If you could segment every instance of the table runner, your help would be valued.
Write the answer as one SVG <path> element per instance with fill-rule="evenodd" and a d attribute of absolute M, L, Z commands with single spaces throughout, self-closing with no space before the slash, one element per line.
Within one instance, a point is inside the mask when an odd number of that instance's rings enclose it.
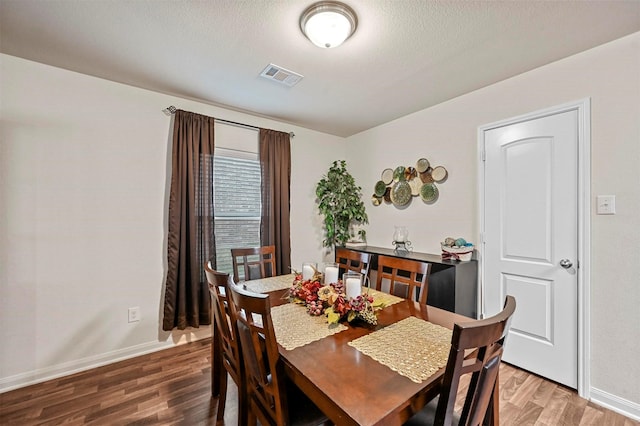
<path fill-rule="evenodd" d="M 352 347 L 415 382 L 419 383 L 427 379 L 438 370 L 446 365 L 450 348 L 452 331 L 443 327 L 415 317 L 410 317 L 389 326 L 354 340 L 348 343 Z"/>
<path fill-rule="evenodd" d="M 346 330 L 346 326 L 342 324 L 328 324 L 325 315 L 317 316 L 312 316 L 307 313 L 307 309 L 301 305 L 293 303 L 288 303 L 283 305 L 272 307 L 271 312 L 276 338 L 279 344 L 288 350 L 292 350 L 336 333 Z"/>
<path fill-rule="evenodd" d="M 252 280 L 244 282 L 243 283 L 248 290 L 258 293 L 265 293 L 278 290 L 287 289 L 292 286 L 295 274 L 286 274 L 288 275 L 283 275 Z M 405 299 L 400 297 L 365 287 L 363 287 L 362 292 L 363 294 L 369 291 L 369 294 L 374 297 L 375 302 L 383 301 L 385 306 L 387 306 L 400 302 Z"/>

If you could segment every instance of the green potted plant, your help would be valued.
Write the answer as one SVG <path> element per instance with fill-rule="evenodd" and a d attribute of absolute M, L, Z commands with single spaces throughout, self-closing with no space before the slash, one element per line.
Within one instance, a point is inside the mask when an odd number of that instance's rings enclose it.
<path fill-rule="evenodd" d="M 367 232 L 360 226 L 369 222 L 362 199 L 361 187 L 356 185 L 355 180 L 347 170 L 345 160 L 334 161 L 327 173 L 318 183 L 316 187 L 316 193 L 319 210 L 324 215 L 325 237 L 322 245 L 329 247 L 344 245 L 352 238 L 352 226 L 358 226 L 357 235 L 363 242 Z"/>

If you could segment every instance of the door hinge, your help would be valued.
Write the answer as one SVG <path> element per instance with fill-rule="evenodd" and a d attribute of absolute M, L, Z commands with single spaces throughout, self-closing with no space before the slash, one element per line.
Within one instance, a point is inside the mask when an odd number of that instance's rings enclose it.
<path fill-rule="evenodd" d="M 484 150 L 482 150 L 481 155 L 481 159 L 482 161 L 486 161 L 486 151 Z"/>

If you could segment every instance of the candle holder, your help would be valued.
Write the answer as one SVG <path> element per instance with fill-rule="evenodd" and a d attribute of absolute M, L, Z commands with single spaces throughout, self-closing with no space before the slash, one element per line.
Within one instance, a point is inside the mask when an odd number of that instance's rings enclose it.
<path fill-rule="evenodd" d="M 350 272 L 343 273 L 343 280 L 345 292 L 347 299 L 351 299 L 356 298 L 362 294 L 363 274 L 355 272 Z"/>
<path fill-rule="evenodd" d="M 339 268 L 338 263 L 326 263 L 324 271 L 324 285 L 334 284 L 338 282 Z"/>
<path fill-rule="evenodd" d="M 400 242 L 398 241 L 394 241 L 391 243 L 395 246 L 394 250 L 398 253 L 407 253 L 413 250 L 411 241 L 404 241 Z"/>
<path fill-rule="evenodd" d="M 395 246 L 395 251 L 399 253 L 412 251 L 412 247 L 411 243 L 408 239 L 408 231 L 407 227 L 401 226 L 395 226 L 395 231 L 393 237 L 394 239 L 391 245 Z"/>
<path fill-rule="evenodd" d="M 317 271 L 317 264 L 313 262 L 304 262 L 302 265 L 302 277 L 303 281 L 311 280 L 313 278 Z"/>

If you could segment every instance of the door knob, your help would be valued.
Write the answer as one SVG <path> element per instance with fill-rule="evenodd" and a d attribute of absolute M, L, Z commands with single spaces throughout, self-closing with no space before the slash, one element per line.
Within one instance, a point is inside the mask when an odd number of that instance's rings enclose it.
<path fill-rule="evenodd" d="M 559 265 L 563 268 L 568 269 L 572 267 L 573 265 L 573 263 L 568 259 L 562 259 L 561 261 L 560 259 Z"/>

